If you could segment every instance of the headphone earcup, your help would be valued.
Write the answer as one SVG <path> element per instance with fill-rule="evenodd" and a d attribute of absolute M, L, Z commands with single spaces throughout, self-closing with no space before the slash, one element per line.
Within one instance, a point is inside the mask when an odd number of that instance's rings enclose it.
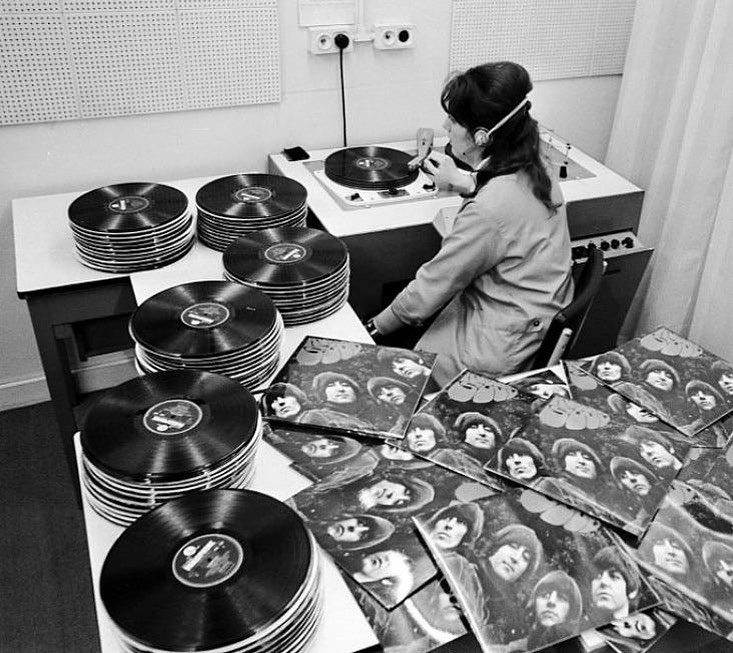
<path fill-rule="evenodd" d="M 480 129 L 474 133 L 474 140 L 477 145 L 482 147 L 487 145 L 489 140 L 489 136 L 486 130 Z"/>

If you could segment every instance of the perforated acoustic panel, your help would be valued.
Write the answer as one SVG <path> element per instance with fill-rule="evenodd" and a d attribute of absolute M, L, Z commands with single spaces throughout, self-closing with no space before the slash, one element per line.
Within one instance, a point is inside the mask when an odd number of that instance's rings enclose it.
<path fill-rule="evenodd" d="M 541 80 L 616 74 L 622 73 L 626 51 L 633 21 L 635 0 L 453 0 L 449 70 L 463 70 L 471 66 L 490 61 L 511 60 L 520 63 L 527 69 L 534 80 Z"/>
<path fill-rule="evenodd" d="M 44 2 L 0 0 L 0 125 L 113 116 L 275 102 L 281 100 L 279 34 L 277 0 L 61 0 Z"/>

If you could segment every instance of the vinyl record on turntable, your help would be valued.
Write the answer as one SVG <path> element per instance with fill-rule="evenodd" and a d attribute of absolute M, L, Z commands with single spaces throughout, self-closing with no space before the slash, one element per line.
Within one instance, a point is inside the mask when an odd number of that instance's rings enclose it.
<path fill-rule="evenodd" d="M 179 370 L 162 372 L 130 380 L 104 392 L 86 413 L 81 430 L 81 442 L 84 455 L 97 466 L 120 477 L 141 480 L 155 478 L 169 482 L 220 464 L 250 442 L 256 433 L 258 422 L 256 402 L 250 392 L 229 378 L 204 371 Z"/>
<path fill-rule="evenodd" d="M 414 157 L 407 153 L 399 150 L 378 146 L 362 146 L 342 149 L 332 153 L 324 160 L 324 171 L 327 177 L 335 182 L 351 188 L 376 190 L 394 188 L 404 186 L 418 178 L 419 169 L 410 170 L 408 164 Z"/>
<path fill-rule="evenodd" d="M 224 281 L 203 281 L 179 285 L 165 290 L 147 299 L 133 314 L 130 325 L 133 338 L 146 348 L 166 355 L 192 358 L 219 355 L 235 351 L 261 338 L 271 330 L 276 320 L 277 312 L 271 300 L 259 291 Z"/>
<path fill-rule="evenodd" d="M 314 631 L 321 611 L 321 596 L 318 554 L 312 537 L 297 514 L 284 504 L 263 494 L 237 490 L 212 490 L 188 495 L 170 502 L 142 517 L 122 533 L 107 555 L 100 576 L 101 599 L 127 649 L 138 651 L 196 651 L 231 650 L 270 653 L 301 650 Z"/>

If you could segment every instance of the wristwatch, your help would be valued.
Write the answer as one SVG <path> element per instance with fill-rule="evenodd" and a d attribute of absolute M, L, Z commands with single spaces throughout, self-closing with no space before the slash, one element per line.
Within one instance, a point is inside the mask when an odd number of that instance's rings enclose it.
<path fill-rule="evenodd" d="M 363 324 L 366 329 L 368 334 L 373 338 L 379 335 L 379 331 L 374 323 L 373 319 L 369 319 Z"/>

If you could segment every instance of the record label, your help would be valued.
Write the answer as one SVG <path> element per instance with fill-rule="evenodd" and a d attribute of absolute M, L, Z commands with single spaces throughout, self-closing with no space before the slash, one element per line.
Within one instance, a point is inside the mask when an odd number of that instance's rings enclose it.
<path fill-rule="evenodd" d="M 268 247 L 264 252 L 264 256 L 266 260 L 278 264 L 285 264 L 294 263 L 302 260 L 307 256 L 308 252 L 305 247 L 295 243 L 284 242 Z"/>
<path fill-rule="evenodd" d="M 237 201 L 251 203 L 268 201 L 272 196 L 272 191 L 266 188 L 258 186 L 249 186 L 238 190 L 233 194 L 233 198 Z"/>
<path fill-rule="evenodd" d="M 197 404 L 189 400 L 183 399 L 173 399 L 157 403 L 147 410 L 143 417 L 143 424 L 147 430 L 155 434 L 178 435 L 186 432 L 198 426 L 203 417 L 203 412 Z"/>
<path fill-rule="evenodd" d="M 182 545 L 174 556 L 172 563 L 172 570 L 175 577 L 178 581 L 187 586 L 197 588 L 206 588 L 222 584 L 234 575 L 242 565 L 244 555 L 242 547 L 236 539 L 223 533 L 209 533 L 196 536 Z"/>
<path fill-rule="evenodd" d="M 366 170 L 382 170 L 388 168 L 390 164 L 386 159 L 376 156 L 368 156 L 359 158 L 355 161 L 355 165 L 360 168 Z"/>
<path fill-rule="evenodd" d="M 180 319 L 187 326 L 200 329 L 208 329 L 213 328 L 222 324 L 228 320 L 230 316 L 230 311 L 225 305 L 214 302 L 201 302 L 193 305 L 185 309 L 181 314 Z"/>
<path fill-rule="evenodd" d="M 144 197 L 137 195 L 128 195 L 117 198 L 109 203 L 108 206 L 111 211 L 122 214 L 133 213 L 146 209 L 150 206 L 150 202 Z"/>

